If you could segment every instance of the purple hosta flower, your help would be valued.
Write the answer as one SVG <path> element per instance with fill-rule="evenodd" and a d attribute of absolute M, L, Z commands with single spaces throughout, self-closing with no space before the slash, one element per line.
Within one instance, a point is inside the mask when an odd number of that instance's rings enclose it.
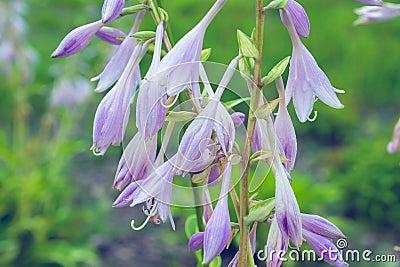
<path fill-rule="evenodd" d="M 192 251 L 196 251 L 202 249 L 204 244 L 204 232 L 200 232 L 193 234 L 189 241 L 188 246 L 189 250 Z"/>
<path fill-rule="evenodd" d="M 256 251 L 256 233 L 257 225 L 256 222 L 253 226 L 251 231 L 250 232 L 250 237 L 249 235 L 250 240 L 251 248 L 253 256 L 254 255 Z M 228 267 L 236 267 L 238 266 L 239 252 L 237 252 L 234 257 L 228 265 Z"/>
<path fill-rule="evenodd" d="M 283 166 L 278 156 L 274 156 L 275 174 L 275 188 L 276 186 L 275 194 L 275 215 L 280 231 L 288 237 L 290 238 L 294 245 L 298 248 L 302 245 L 302 226 L 301 221 L 300 210 L 295 196 L 292 188 L 290 184 Z"/>
<path fill-rule="evenodd" d="M 303 238 L 311 247 L 315 251 L 318 256 L 323 258 L 327 262 L 332 265 L 340 267 L 345 267 L 349 265 L 343 261 L 341 255 L 336 247 L 332 241 L 337 240 L 344 237 L 343 233 L 334 225 L 325 219 L 316 215 L 302 214 L 303 232 Z"/>
<path fill-rule="evenodd" d="M 379 6 L 383 5 L 383 1 L 381 0 L 356 0 L 357 2 L 367 5 L 375 6 Z"/>
<path fill-rule="evenodd" d="M 102 27 L 95 35 L 100 39 L 113 45 L 120 45 L 122 42 L 123 41 L 119 39 L 121 38 L 125 38 L 126 36 L 126 34 L 118 29 L 110 27 Z"/>
<path fill-rule="evenodd" d="M 276 136 L 278 140 L 282 150 L 283 154 L 290 162 L 282 162 L 287 172 L 289 172 L 293 169 L 295 162 L 297 151 L 297 141 L 294 127 L 290 116 L 285 103 L 285 95 L 283 82 L 281 77 L 276 83 L 281 100 L 280 100 L 278 112 L 274 124 Z"/>
<path fill-rule="evenodd" d="M 392 154 L 396 153 L 400 148 L 400 118 L 395 126 L 393 134 L 393 137 L 391 141 L 387 146 L 387 151 Z"/>
<path fill-rule="evenodd" d="M 211 217 L 206 226 L 204 236 L 204 253 L 203 264 L 208 264 L 223 251 L 229 239 L 231 229 L 229 213 L 228 204 L 228 195 L 232 169 L 232 165 L 228 161 L 225 167 L 222 181 L 222 185 L 220 194 L 220 198 L 217 204 Z"/>
<path fill-rule="evenodd" d="M 232 121 L 234 122 L 235 127 L 238 127 L 242 125 L 244 121 L 246 116 L 245 115 L 244 113 L 240 112 L 235 112 L 231 114 Z"/>
<path fill-rule="evenodd" d="M 271 123 L 272 123 L 272 119 L 268 118 L 270 122 L 268 122 L 264 120 L 257 120 L 256 122 L 254 134 L 253 139 L 252 148 L 253 152 L 255 152 L 259 150 L 266 149 L 271 150 L 273 146 L 272 146 L 268 137 L 267 123 Z"/>
<path fill-rule="evenodd" d="M 114 203 L 113 206 L 118 207 L 129 205 L 132 207 L 138 204 L 143 203 L 154 198 L 157 200 L 158 215 L 164 223 L 169 216 L 173 230 L 175 227 L 170 210 L 169 206 L 172 193 L 172 182 L 174 175 L 174 166 L 169 162 L 175 160 L 171 157 L 170 161 L 167 161 L 154 170 L 145 178 L 141 180 L 133 182 L 124 189 Z"/>
<path fill-rule="evenodd" d="M 115 146 L 119 145 L 124 135 L 130 112 L 130 104 L 134 94 L 136 86 L 140 82 L 135 75 L 135 71 L 137 68 L 139 62 L 147 50 L 148 43 L 137 45 L 134 52 L 131 56 L 127 65 L 121 77 L 112 89 L 107 94 L 100 103 L 97 109 L 95 116 L 93 130 L 93 146 L 94 152 L 103 155 L 111 144 Z"/>
<path fill-rule="evenodd" d="M 366 6 L 359 8 L 355 10 L 355 13 L 360 16 L 353 24 L 355 25 L 371 23 L 379 22 L 384 21 L 400 16 L 400 5 L 398 4 L 386 3 L 384 5 L 380 6 Z"/>
<path fill-rule="evenodd" d="M 129 56 L 126 56 L 132 54 L 136 46 L 136 39 L 131 37 L 123 39 L 125 40 L 118 46 L 113 55 L 107 64 L 102 73 L 97 76 L 91 79 L 91 81 L 99 81 L 96 89 L 94 90 L 97 92 L 102 92 L 111 87 L 121 76 L 123 72 L 126 67 L 129 60 Z M 128 35 L 129 36 L 137 31 L 140 25 L 144 15 L 145 11 L 140 11 L 137 15 L 133 26 Z M 140 70 L 138 66 L 135 71 L 135 75 L 137 79 L 141 80 Z"/>
<path fill-rule="evenodd" d="M 297 2 L 293 0 L 289 0 L 286 7 L 286 10 L 291 14 L 294 26 L 298 35 L 302 37 L 306 38 L 309 36 L 310 30 L 310 23 L 307 15 L 306 12 L 302 6 Z M 282 12 L 284 11 L 280 10 L 280 16 L 283 23 L 288 28 L 288 24 L 285 19 L 283 15 Z"/>
<path fill-rule="evenodd" d="M 266 247 L 265 255 L 267 259 L 266 262 L 268 267 L 279 267 L 281 264 L 288 248 L 289 240 L 286 234 L 282 232 L 278 224 L 276 217 L 274 217 L 271 224 L 268 235 Z"/>
<path fill-rule="evenodd" d="M 124 151 L 119 163 L 115 177 L 113 187 L 117 188 L 118 190 L 122 190 L 125 186 L 135 181 L 143 179 L 149 175 L 153 170 L 153 165 L 155 160 L 157 147 L 157 141 L 156 136 L 146 142 L 139 132 L 132 139 L 127 146 Z"/>
<path fill-rule="evenodd" d="M 199 71 L 199 67 L 198 63 L 200 59 L 205 31 L 212 20 L 226 2 L 226 0 L 217 0 L 213 6 L 201 21 L 177 43 L 169 53 L 161 60 L 160 65 L 157 71 L 158 75 L 157 79 L 164 88 L 166 88 L 169 95 L 175 95 L 182 91 L 186 86 L 198 81 Z M 194 91 L 193 94 L 196 98 L 200 95 L 198 91 Z M 192 86 L 192 91 L 195 86 Z"/>
<path fill-rule="evenodd" d="M 293 97 L 294 106 L 298 117 L 301 122 L 305 122 L 310 115 L 316 98 L 317 97 L 323 102 L 328 105 L 335 108 L 343 108 L 343 106 L 336 95 L 336 92 L 343 92 L 334 88 L 311 54 L 302 43 L 296 31 L 291 18 L 292 15 L 286 9 L 282 13 L 287 23 L 287 27 L 292 41 L 293 47 L 292 57 L 290 61 L 290 66 L 286 92 L 286 103 L 287 105 L 292 97 Z"/>
<path fill-rule="evenodd" d="M 102 9 L 102 20 L 104 24 L 105 24 L 109 23 L 117 18 L 120 14 L 125 4 L 125 0 L 105 0 Z"/>
<path fill-rule="evenodd" d="M 104 25 L 101 21 L 97 21 L 92 23 L 81 26 L 75 29 L 68 34 L 64 38 L 56 49 L 51 56 L 53 58 L 57 58 L 66 57 L 77 53 L 86 47 L 89 43 L 92 38 L 96 33 Z"/>
<path fill-rule="evenodd" d="M 153 77 L 160 63 L 160 58 L 162 45 L 162 41 L 164 33 L 163 22 L 160 22 L 157 28 L 154 53 L 152 62 L 146 75 L 140 86 L 140 88 L 137 100 L 136 113 L 136 124 L 139 131 L 146 138 L 150 138 L 155 135 L 161 128 L 164 122 L 167 110 L 166 106 L 167 96 L 163 87 L 158 82 L 153 79 Z"/>

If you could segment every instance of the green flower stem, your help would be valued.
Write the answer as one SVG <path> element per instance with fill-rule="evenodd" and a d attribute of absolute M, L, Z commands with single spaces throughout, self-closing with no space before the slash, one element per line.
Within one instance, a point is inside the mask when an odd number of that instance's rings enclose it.
<path fill-rule="evenodd" d="M 249 245 L 249 225 L 246 225 L 245 218 L 248 214 L 249 209 L 248 204 L 248 179 L 250 167 L 249 160 L 255 128 L 256 120 L 254 113 L 254 111 L 258 108 L 262 85 L 261 82 L 262 58 L 263 43 L 264 21 L 263 3 L 262 0 L 256 0 L 256 23 L 255 44 L 259 52 L 259 57 L 255 59 L 254 76 L 254 82 L 251 90 L 250 111 L 249 109 L 248 124 L 246 134 L 246 143 L 243 157 L 245 170 L 241 179 L 240 192 L 240 217 L 239 219 L 240 233 L 239 254 L 238 267 L 246 267 L 248 262 Z M 251 261 L 253 261 L 253 257 L 251 256 Z M 251 263 L 250 266 L 255 264 Z"/>

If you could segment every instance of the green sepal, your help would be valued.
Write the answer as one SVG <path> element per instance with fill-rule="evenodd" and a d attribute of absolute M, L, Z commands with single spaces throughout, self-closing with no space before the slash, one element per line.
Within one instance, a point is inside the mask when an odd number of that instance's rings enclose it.
<path fill-rule="evenodd" d="M 289 63 L 291 57 L 289 56 L 288 56 L 282 60 L 273 67 L 266 76 L 262 78 L 262 83 L 264 86 L 269 84 L 273 82 L 283 74 L 287 67 Z"/>
<path fill-rule="evenodd" d="M 258 58 L 259 56 L 259 52 L 255 45 L 254 44 L 253 40 L 248 36 L 246 34 L 239 30 L 237 30 L 237 36 L 239 47 L 240 56 L 241 55 L 244 57 L 254 58 Z"/>
<path fill-rule="evenodd" d="M 131 6 L 129 7 L 123 8 L 120 14 L 122 16 L 133 14 L 135 14 L 141 11 L 150 8 L 146 5 L 142 4 L 138 4 L 138 5 Z"/>
<path fill-rule="evenodd" d="M 267 11 L 277 9 L 281 9 L 286 7 L 288 3 L 288 0 L 273 0 L 273 1 L 269 3 L 266 7 L 263 8 L 264 11 Z"/>
<path fill-rule="evenodd" d="M 200 61 L 207 61 L 211 54 L 212 48 L 208 48 L 203 50 L 202 50 L 201 54 Z"/>
<path fill-rule="evenodd" d="M 245 217 L 245 221 L 248 225 L 249 224 L 256 221 L 263 222 L 267 220 L 270 217 L 271 213 L 275 207 L 275 197 L 260 201 L 254 201 L 250 202 L 249 216 Z"/>
<path fill-rule="evenodd" d="M 156 33 L 153 31 L 141 31 L 137 32 L 131 35 L 131 37 L 133 37 L 140 40 L 148 40 L 156 37 Z"/>

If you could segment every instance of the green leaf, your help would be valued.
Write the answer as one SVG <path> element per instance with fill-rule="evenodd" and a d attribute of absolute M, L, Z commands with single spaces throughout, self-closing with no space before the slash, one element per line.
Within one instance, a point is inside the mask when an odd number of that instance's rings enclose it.
<path fill-rule="evenodd" d="M 140 32 L 136 32 L 130 36 L 140 40 L 148 40 L 154 38 L 155 38 L 156 34 L 154 31 L 138 31 Z"/>
<path fill-rule="evenodd" d="M 269 218 L 272 211 L 275 207 L 275 198 L 270 198 L 268 199 L 256 202 L 250 203 L 249 215 L 245 218 L 245 222 L 248 224 L 252 222 L 257 221 L 261 222 L 265 221 Z"/>
<path fill-rule="evenodd" d="M 200 61 L 207 61 L 211 54 L 212 49 L 211 48 L 207 48 L 207 49 L 202 50 L 201 54 Z"/>
<path fill-rule="evenodd" d="M 246 98 L 242 98 L 229 101 L 224 103 L 224 105 L 231 109 L 236 106 L 242 103 L 243 102 L 249 101 L 252 98 L 248 97 Z"/>
<path fill-rule="evenodd" d="M 158 7 L 158 12 L 159 10 L 160 17 L 162 21 L 167 22 L 169 21 L 169 17 L 168 13 L 163 9 L 164 8 Z"/>
<path fill-rule="evenodd" d="M 271 2 L 262 10 L 267 11 L 277 9 L 281 9 L 286 7 L 288 2 L 288 0 L 275 0 Z"/>
<path fill-rule="evenodd" d="M 192 119 L 196 117 L 197 115 L 197 114 L 193 112 L 183 111 L 179 111 L 175 112 L 171 111 L 168 114 L 168 116 L 166 118 L 167 121 L 172 121 L 176 122 L 183 121 L 187 121 Z"/>
<path fill-rule="evenodd" d="M 276 99 L 268 102 L 267 102 L 262 105 L 258 107 L 254 114 L 258 119 L 263 119 L 267 120 L 271 115 L 274 111 L 278 105 L 281 99 L 279 98 Z"/>
<path fill-rule="evenodd" d="M 185 233 L 187 238 L 190 239 L 192 235 L 198 232 L 197 219 L 195 214 L 191 214 L 186 220 L 185 225 Z"/>
<path fill-rule="evenodd" d="M 139 4 L 137 5 L 136 5 L 124 8 L 121 12 L 120 15 L 123 16 L 131 14 L 135 14 L 145 9 L 149 9 L 147 8 L 149 7 L 143 4 Z"/>
<path fill-rule="evenodd" d="M 254 44 L 253 40 L 248 36 L 246 34 L 239 30 L 237 30 L 237 35 L 239 47 L 240 54 L 245 57 L 256 58 L 260 57 L 259 56 L 259 52 L 255 45 Z"/>
<path fill-rule="evenodd" d="M 220 267 L 222 264 L 222 260 L 220 256 L 217 256 L 209 265 L 209 267 Z"/>
<path fill-rule="evenodd" d="M 271 83 L 281 76 L 283 76 L 282 75 L 287 67 L 291 57 L 289 56 L 288 56 L 282 60 L 271 69 L 267 76 L 263 77 L 262 80 L 263 85 L 267 85 Z"/>

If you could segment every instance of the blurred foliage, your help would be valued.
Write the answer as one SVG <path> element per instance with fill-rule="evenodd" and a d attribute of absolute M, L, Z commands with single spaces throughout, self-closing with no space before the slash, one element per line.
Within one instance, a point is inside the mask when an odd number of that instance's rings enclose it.
<path fill-rule="evenodd" d="M 23 38 L 38 52 L 38 63 L 30 65 L 34 76 L 28 81 L 22 81 L 20 69 L 14 65 L 13 75 L 0 80 L 0 121 L 0 266 L 127 266 L 134 261 L 143 266 L 178 266 L 195 264 L 195 257 L 187 251 L 183 220 L 178 217 L 186 217 L 194 212 L 190 209 L 172 209 L 177 221 L 177 232 L 171 232 L 168 225 L 150 226 L 141 233 L 132 233 L 128 221 L 132 216 L 130 208 L 110 212 L 111 196 L 107 194 L 121 149 L 112 148 L 104 159 L 95 159 L 87 152 L 90 142 L 92 120 L 96 106 L 90 101 L 73 108 L 56 108 L 50 106 L 52 86 L 59 76 L 83 76 L 88 79 L 100 73 L 111 51 L 109 46 L 95 38 L 84 52 L 63 60 L 52 60 L 49 56 L 64 36 L 75 27 L 99 19 L 102 1 L 77 0 L 41 1 L 25 0 L 28 9 L 26 19 L 29 29 Z M 352 247 L 392 253 L 393 245 L 400 242 L 399 214 L 396 209 L 400 202 L 399 155 L 388 155 L 385 150 L 393 126 L 400 112 L 400 77 L 398 67 L 400 57 L 397 47 L 400 41 L 400 19 L 378 24 L 355 27 L 351 25 L 356 17 L 352 10 L 361 5 L 353 1 L 326 0 L 322 1 L 302 0 L 311 21 L 311 35 L 304 42 L 335 86 L 346 90 L 346 94 L 339 96 L 346 108 L 342 110 L 334 110 L 317 101 L 318 119 L 313 123 L 300 124 L 294 119 L 299 141 L 299 149 L 293 185 L 302 211 L 327 217 L 343 229 Z M 250 1 L 229 0 L 221 12 L 210 25 L 205 36 L 204 47 L 212 47 L 210 60 L 227 64 L 237 53 L 236 29 L 250 35 L 254 24 L 254 3 Z M 175 41 L 180 38 L 196 24 L 214 1 L 161 0 L 169 15 L 171 28 Z M 283 58 L 291 54 L 291 44 L 285 28 L 281 24 L 278 13 L 274 12 L 266 15 L 264 66 L 264 74 Z M 273 196 L 274 180 L 269 175 L 262 185 L 261 199 Z M 266 225 L 259 225 L 257 249 L 264 247 L 268 229 Z M 229 250 L 222 254 L 223 267 L 236 252 L 235 241 Z M 112 25 L 127 30 L 132 22 L 132 17 L 126 17 Z M 154 31 L 155 25 L 147 15 L 141 29 Z M 272 86 L 267 86 L 264 92 L 269 97 L 275 94 Z M 149 63 L 150 56 L 146 56 L 141 67 L 144 73 Z M 383 266 L 372 263 L 368 266 Z M 98 103 L 101 95 L 93 102 Z"/>

